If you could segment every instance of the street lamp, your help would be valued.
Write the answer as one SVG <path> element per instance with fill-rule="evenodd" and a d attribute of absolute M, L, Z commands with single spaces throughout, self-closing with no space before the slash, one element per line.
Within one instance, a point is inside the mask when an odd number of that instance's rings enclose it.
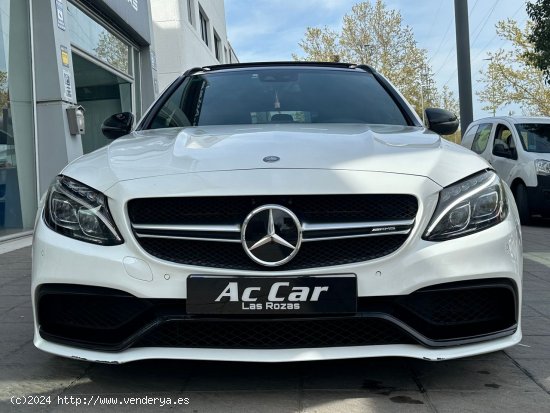
<path fill-rule="evenodd" d="M 425 124 L 425 111 L 424 94 L 425 80 L 427 77 L 427 70 L 426 65 L 423 64 L 419 66 L 415 68 L 415 69 L 419 70 L 420 80 L 421 107 L 422 117 L 423 124 Z"/>

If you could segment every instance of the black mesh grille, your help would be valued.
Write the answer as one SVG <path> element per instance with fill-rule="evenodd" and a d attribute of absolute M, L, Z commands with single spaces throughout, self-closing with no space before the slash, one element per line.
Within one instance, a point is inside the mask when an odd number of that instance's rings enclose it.
<path fill-rule="evenodd" d="M 427 321 L 431 324 L 440 326 L 451 325 L 455 326 L 459 324 L 477 322 L 475 323 L 491 322 L 495 323 L 502 318 L 508 318 L 508 314 L 503 313 L 502 303 L 509 301 L 512 293 L 510 290 L 502 288 L 480 288 L 476 289 L 459 289 L 444 291 L 433 290 L 433 291 L 418 292 L 400 300 L 400 305 L 416 316 Z M 513 306 L 505 307 L 508 312 L 513 312 Z"/>
<path fill-rule="evenodd" d="M 151 331 L 139 340 L 133 347 L 174 347 L 263 349 L 286 348 L 304 348 L 350 346 L 415 343 L 416 341 L 403 332 L 396 326 L 386 321 L 379 319 L 358 318 L 334 319 L 300 320 L 224 321 L 182 320 L 166 322 Z"/>
<path fill-rule="evenodd" d="M 286 348 L 367 345 L 419 342 L 428 346 L 453 345 L 472 337 L 485 337 L 514 327 L 517 322 L 517 297 L 515 284 L 506 279 L 495 279 L 443 284 L 416 291 L 406 296 L 358 297 L 357 316 L 331 317 L 321 313 L 318 318 L 302 318 L 298 316 L 278 317 L 252 317 L 238 316 L 211 318 L 192 317 L 187 314 L 185 299 L 151 299 L 139 298 L 123 292 L 106 288 L 61 284 L 47 284 L 39 287 L 36 299 L 40 333 L 45 339 L 73 346 L 111 351 L 118 351 L 135 346 L 235 348 Z M 390 320 L 396 320 L 412 329 L 413 338 Z"/>
<path fill-rule="evenodd" d="M 41 317 L 60 325 L 83 327 L 93 329 L 116 329 L 138 317 L 146 311 L 151 305 L 146 301 L 141 301 L 130 295 L 108 295 L 102 296 L 100 302 L 97 295 L 85 294 L 69 294 L 60 296 L 51 294 L 47 294 L 40 300 L 41 310 Z M 50 317 L 51 313 L 56 316 Z"/>
<path fill-rule="evenodd" d="M 38 322 L 42 329 L 46 328 L 47 333 L 54 336 L 77 342 L 82 341 L 92 341 L 97 344 L 112 346 L 123 341 L 130 335 L 143 326 L 144 319 L 152 308 L 152 304 L 146 300 L 141 300 L 125 292 L 99 287 L 75 286 L 60 284 L 44 285 L 40 290 L 37 301 L 38 309 Z"/>
<path fill-rule="evenodd" d="M 416 197 L 409 195 L 316 195 L 312 196 L 272 196 L 163 198 L 135 199 L 128 202 L 128 213 L 133 224 L 178 225 L 242 224 L 247 215 L 256 207 L 267 204 L 277 204 L 290 208 L 302 222 L 315 223 L 331 222 L 411 220 L 415 218 L 418 207 Z M 182 264 L 217 268 L 247 270 L 290 270 L 341 265 L 366 261 L 390 254 L 398 249 L 407 239 L 407 235 L 387 235 L 387 236 L 321 241 L 303 244 L 297 256 L 286 265 L 274 268 L 263 267 L 256 264 L 246 255 L 239 243 L 224 243 L 208 241 L 195 241 L 164 238 L 137 238 L 140 245 L 150 254 L 162 259 Z"/>
<path fill-rule="evenodd" d="M 417 200 L 413 195 L 378 194 L 373 195 L 333 195 L 295 196 L 255 196 L 213 197 L 157 198 L 146 198 L 130 200 L 128 204 L 128 211 L 130 219 L 133 224 L 164 224 L 168 225 L 185 224 L 240 224 L 253 209 L 259 206 L 267 204 L 277 204 L 290 208 L 302 221 L 309 222 L 374 221 L 414 219 L 417 211 Z"/>
<path fill-rule="evenodd" d="M 263 267 L 254 263 L 245 253 L 240 243 L 229 243 L 205 241 L 194 241 L 157 238 L 145 238 L 138 240 L 145 250 L 156 257 L 181 264 L 228 269 L 253 270 L 265 271 L 274 270 L 291 270 L 349 264 L 366 261 L 387 255 L 397 250 L 407 239 L 407 235 L 387 235 L 389 236 L 354 238 L 350 239 L 319 241 L 302 244 L 299 252 L 292 261 L 280 267 Z"/>

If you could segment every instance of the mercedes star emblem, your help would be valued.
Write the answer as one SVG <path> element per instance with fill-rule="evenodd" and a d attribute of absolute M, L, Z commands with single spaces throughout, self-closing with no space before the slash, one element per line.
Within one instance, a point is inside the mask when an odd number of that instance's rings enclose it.
<path fill-rule="evenodd" d="M 246 218 L 242 226 L 241 233 L 241 242 L 245 252 L 255 262 L 265 266 L 280 266 L 290 261 L 298 253 L 302 240 L 302 230 L 300 222 L 294 213 L 285 207 L 278 205 L 264 205 L 252 211 Z"/>

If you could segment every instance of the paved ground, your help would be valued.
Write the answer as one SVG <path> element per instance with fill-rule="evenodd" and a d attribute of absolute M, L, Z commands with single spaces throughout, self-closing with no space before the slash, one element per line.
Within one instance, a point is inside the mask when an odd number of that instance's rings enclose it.
<path fill-rule="evenodd" d="M 541 223 L 537 226 L 524 227 L 525 259 L 525 273 L 523 323 L 524 338 L 522 344 L 506 351 L 461 360 L 436 363 L 404 359 L 376 359 L 267 365 L 263 364 L 159 361 L 137 362 L 124 365 L 97 365 L 60 358 L 39 352 L 32 346 L 32 323 L 29 293 L 30 281 L 30 248 L 24 248 L 0 256 L 0 412 L 23 411 L 67 412 L 75 410 L 112 411 L 112 406 L 79 407 L 58 404 L 58 396 L 84 401 L 96 396 L 107 398 L 140 397 L 179 398 L 189 398 L 189 404 L 170 408 L 186 412 L 347 412 L 380 412 L 405 410 L 409 412 L 550 412 L 550 224 Z M 51 405 L 19 407 L 11 404 L 10 397 L 26 395 L 51 396 Z M 116 411 L 163 411 L 158 402 L 156 407 L 117 406 Z"/>

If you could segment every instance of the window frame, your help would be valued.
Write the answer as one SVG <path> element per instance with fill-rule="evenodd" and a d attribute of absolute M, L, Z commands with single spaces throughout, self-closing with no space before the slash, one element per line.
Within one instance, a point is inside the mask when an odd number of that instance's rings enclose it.
<path fill-rule="evenodd" d="M 470 149 L 474 152 L 480 155 L 486 152 L 486 151 L 489 146 L 489 144 L 493 130 L 494 125 L 491 121 L 486 123 L 479 123 L 477 126 L 476 132 L 475 132 Z M 486 142 L 484 147 L 483 150 L 479 151 L 475 150 L 474 146 L 481 136 L 481 129 L 488 126 L 490 127 Z"/>
<path fill-rule="evenodd" d="M 519 128 L 529 125 L 535 125 L 539 126 L 544 125 L 548 125 L 550 128 L 550 123 L 537 121 L 523 121 L 521 122 L 514 123 L 513 128 L 515 132 L 520 143 L 521 151 L 531 154 L 549 154 L 550 152 L 541 152 L 534 150 L 529 150 L 529 141 L 525 142 L 522 133 L 525 132 Z M 529 139 L 528 137 L 527 135 L 527 139 Z"/>
<path fill-rule="evenodd" d="M 223 62 L 222 56 L 221 53 L 221 40 L 219 36 L 215 30 L 214 31 L 214 53 L 217 60 L 221 63 Z"/>
<path fill-rule="evenodd" d="M 498 122 L 495 126 L 493 141 L 491 152 L 492 155 L 500 159 L 510 159 L 514 160 L 517 159 L 517 143 L 515 139 L 514 133 L 514 129 L 508 125 L 502 122 Z M 495 154 L 494 150 L 497 138 L 505 127 L 510 133 L 510 137 L 512 144 L 513 142 L 513 146 L 507 145 L 510 152 L 511 158 L 506 157 L 496 154 Z M 504 140 L 498 139 L 502 142 Z M 514 155 L 515 152 L 515 157 Z"/>
<path fill-rule="evenodd" d="M 151 130 L 151 124 L 161 109 L 179 87 L 185 82 L 189 81 L 190 77 L 201 72 L 202 69 L 197 68 L 195 69 L 190 69 L 178 78 L 173 81 L 157 99 L 145 114 L 137 126 L 135 130 Z M 410 107 L 396 88 L 377 72 L 373 70 L 366 70 L 362 67 L 351 70 L 362 70 L 365 74 L 370 73 L 388 94 L 398 107 L 402 113 L 409 127 L 423 127 Z M 246 70 L 257 65 L 244 63 L 242 64 L 235 64 L 235 70 Z M 316 63 L 304 63 L 296 67 L 305 66 L 317 67 L 321 70 L 326 68 L 322 64 Z M 294 66 L 294 63 L 279 63 L 271 66 L 266 64 L 266 68 L 283 66 Z M 343 70 L 350 70 L 346 68 Z"/>
<path fill-rule="evenodd" d="M 201 37 L 204 43 L 209 47 L 210 47 L 209 40 L 209 21 L 206 15 L 202 9 L 201 7 L 199 10 L 200 25 L 201 31 Z"/>
<path fill-rule="evenodd" d="M 194 6 L 194 0 L 187 0 L 187 15 L 189 24 L 194 27 L 195 25 Z"/>

